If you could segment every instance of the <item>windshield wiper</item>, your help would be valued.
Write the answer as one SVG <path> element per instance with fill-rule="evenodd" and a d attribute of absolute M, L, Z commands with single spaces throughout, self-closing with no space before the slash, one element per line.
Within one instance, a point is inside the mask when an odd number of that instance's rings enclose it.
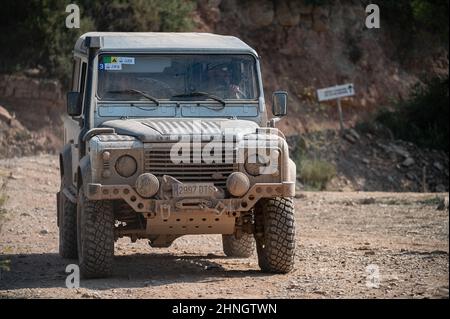
<path fill-rule="evenodd" d="M 196 91 L 194 92 L 187 93 L 183 94 L 180 94 L 172 96 L 172 98 L 192 97 L 207 97 L 219 102 L 224 106 L 226 105 L 226 102 L 222 99 L 221 98 L 209 93 L 205 92 L 200 92 Z"/>
<path fill-rule="evenodd" d="M 124 90 L 119 90 L 107 91 L 107 93 L 118 94 L 137 94 L 142 96 L 152 101 L 158 106 L 160 105 L 160 101 L 156 98 L 152 96 L 145 92 L 139 90 L 133 89 L 128 89 Z"/>

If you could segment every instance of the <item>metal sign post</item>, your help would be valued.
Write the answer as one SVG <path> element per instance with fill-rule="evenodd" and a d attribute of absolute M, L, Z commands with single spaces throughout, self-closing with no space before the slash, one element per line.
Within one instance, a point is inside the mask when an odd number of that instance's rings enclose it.
<path fill-rule="evenodd" d="M 318 102 L 332 100 L 337 99 L 337 104 L 339 116 L 341 134 L 344 130 L 344 125 L 342 108 L 341 103 L 341 98 L 346 97 L 353 96 L 355 95 L 354 86 L 351 82 L 350 84 L 339 85 L 332 87 L 317 90 Z"/>
<path fill-rule="evenodd" d="M 340 129 L 341 133 L 343 133 L 345 128 L 344 126 L 343 115 L 341 104 L 341 100 L 339 97 L 337 100 L 338 111 L 339 113 Z"/>

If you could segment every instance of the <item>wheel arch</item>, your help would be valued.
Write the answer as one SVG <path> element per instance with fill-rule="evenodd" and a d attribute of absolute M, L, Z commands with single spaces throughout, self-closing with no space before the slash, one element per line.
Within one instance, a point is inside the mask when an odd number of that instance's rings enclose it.
<path fill-rule="evenodd" d="M 80 161 L 79 165 L 77 169 L 77 190 L 80 190 L 81 187 L 85 187 L 87 183 L 91 183 L 91 164 L 89 155 L 85 155 Z M 86 194 L 86 189 L 84 189 L 84 190 Z"/>
<path fill-rule="evenodd" d="M 60 174 L 61 180 L 61 188 L 63 188 L 72 185 L 72 153 L 71 146 L 70 144 L 66 144 L 59 155 Z"/>

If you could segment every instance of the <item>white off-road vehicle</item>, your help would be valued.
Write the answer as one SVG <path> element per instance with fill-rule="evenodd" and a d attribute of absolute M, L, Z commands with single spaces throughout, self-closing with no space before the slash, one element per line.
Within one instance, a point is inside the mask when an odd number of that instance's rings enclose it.
<path fill-rule="evenodd" d="M 256 247 L 260 268 L 266 272 L 287 273 L 293 269 L 295 242 L 293 197 L 295 192 L 296 168 L 288 153 L 288 148 L 283 134 L 274 127 L 275 120 L 268 121 L 258 55 L 251 47 L 235 37 L 196 33 L 89 33 L 82 36 L 75 44 L 72 89 L 67 96 L 67 118 L 64 124 L 64 147 L 60 155 L 61 188 L 57 195 L 61 257 L 78 259 L 82 276 L 86 278 L 101 277 L 111 274 L 114 252 L 114 243 L 118 238 L 147 239 L 152 247 L 169 247 L 176 238 L 190 234 L 222 234 L 224 254 L 231 257 L 250 257 Z M 272 113 L 277 117 L 286 115 L 287 92 L 274 92 Z"/>

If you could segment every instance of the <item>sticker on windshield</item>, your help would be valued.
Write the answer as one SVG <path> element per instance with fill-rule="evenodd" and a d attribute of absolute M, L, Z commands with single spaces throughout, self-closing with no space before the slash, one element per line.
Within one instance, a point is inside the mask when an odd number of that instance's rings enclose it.
<path fill-rule="evenodd" d="M 118 57 L 117 60 L 118 58 L 118 63 L 130 65 L 134 65 L 135 63 L 135 58 L 133 57 Z"/>
<path fill-rule="evenodd" d="M 122 70 L 122 64 L 118 63 L 105 63 L 104 66 L 105 70 L 116 71 Z"/>

